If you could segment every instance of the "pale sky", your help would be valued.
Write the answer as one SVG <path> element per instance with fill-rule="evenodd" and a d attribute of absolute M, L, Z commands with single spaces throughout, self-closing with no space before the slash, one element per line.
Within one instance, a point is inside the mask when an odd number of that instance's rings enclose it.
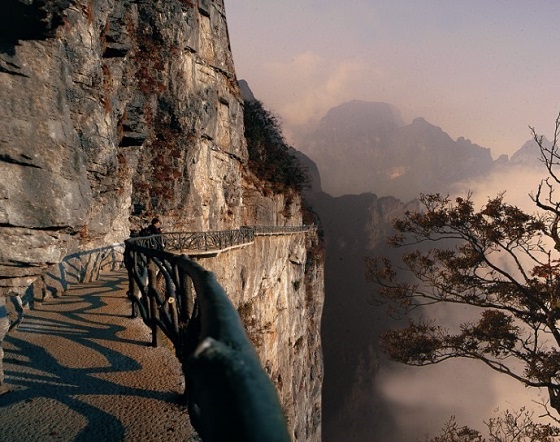
<path fill-rule="evenodd" d="M 288 141 L 293 142 L 292 134 L 321 118 L 329 108 L 354 99 L 389 102 L 399 108 L 406 122 L 420 116 L 440 127 L 454 139 L 461 136 L 492 150 L 493 156 L 514 152 L 530 138 L 529 124 L 550 139 L 560 107 L 560 0 L 286 0 L 276 1 L 254 0 L 225 0 L 226 11 L 234 59 L 238 78 L 247 80 L 255 95 L 280 118 Z"/>

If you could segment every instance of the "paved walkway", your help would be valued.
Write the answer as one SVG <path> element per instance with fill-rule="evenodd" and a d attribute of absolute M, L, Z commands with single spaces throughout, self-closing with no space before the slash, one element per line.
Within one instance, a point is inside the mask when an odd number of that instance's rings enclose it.
<path fill-rule="evenodd" d="M 0 397 L 0 442 L 39 441 L 199 441 L 189 422 L 186 408 L 179 401 L 184 382 L 178 361 L 167 347 L 153 348 L 149 346 L 150 332 L 140 319 L 129 319 L 130 305 L 125 296 L 126 276 L 124 271 L 105 274 L 97 282 L 73 287 L 62 297 L 49 300 L 26 312 L 23 323 L 7 337 L 4 343 L 5 354 L 4 365 L 7 384 L 14 390 Z"/>

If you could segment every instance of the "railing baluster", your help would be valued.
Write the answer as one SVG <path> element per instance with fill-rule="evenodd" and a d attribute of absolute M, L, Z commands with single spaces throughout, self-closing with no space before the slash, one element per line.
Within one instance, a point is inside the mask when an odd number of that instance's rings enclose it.
<path fill-rule="evenodd" d="M 182 272 L 181 271 L 180 278 L 180 290 L 178 296 L 181 300 L 180 318 L 181 322 L 187 323 L 191 318 L 192 312 L 191 307 L 192 301 L 192 297 L 190 291 L 190 281 L 188 275 Z"/>
<path fill-rule="evenodd" d="M 125 250 L 124 257 L 127 269 L 129 281 L 127 294 L 131 302 L 131 318 L 136 318 L 138 314 L 137 310 L 138 310 L 136 303 L 133 300 L 133 298 L 139 289 L 137 284 L 133 275 L 134 272 L 137 267 L 136 260 L 137 262 L 136 252 L 130 249 Z"/>
<path fill-rule="evenodd" d="M 175 302 L 175 298 L 171 297 L 167 300 L 168 309 L 169 313 L 170 314 L 172 323 L 174 335 L 178 336 L 179 332 L 179 325 L 177 307 L 177 303 Z"/>
<path fill-rule="evenodd" d="M 148 260 L 148 279 L 149 283 L 148 288 L 150 307 L 150 323 L 152 331 L 152 346 L 157 347 L 159 346 L 159 329 L 157 323 L 159 316 L 159 310 L 157 300 L 158 296 L 157 289 L 157 267 L 152 258 Z"/>
<path fill-rule="evenodd" d="M 172 277 L 176 288 L 175 291 L 175 295 L 176 309 L 178 313 L 179 317 L 182 307 L 181 286 L 181 275 L 179 269 L 174 261 L 172 264 Z"/>

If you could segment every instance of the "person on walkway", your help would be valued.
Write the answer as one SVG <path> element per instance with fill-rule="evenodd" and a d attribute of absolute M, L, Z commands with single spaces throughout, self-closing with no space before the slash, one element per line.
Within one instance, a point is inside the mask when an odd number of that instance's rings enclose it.
<path fill-rule="evenodd" d="M 153 218 L 150 225 L 146 230 L 147 230 L 149 236 L 153 235 L 162 235 L 162 224 L 159 218 Z M 162 237 L 159 236 L 154 239 L 154 246 L 158 249 L 163 250 L 165 245 Z"/>
<path fill-rule="evenodd" d="M 153 218 L 150 225 L 141 229 L 138 235 L 142 237 L 147 236 L 158 235 L 162 233 L 162 227 L 161 222 L 159 218 Z"/>
<path fill-rule="evenodd" d="M 163 233 L 162 232 L 162 227 L 161 222 L 159 218 L 153 218 L 149 227 L 148 226 L 149 235 L 154 235 Z"/>
<path fill-rule="evenodd" d="M 151 224 L 147 227 L 142 228 L 139 233 L 139 237 L 144 237 L 156 235 L 162 235 L 162 224 L 160 219 L 156 217 L 152 219 Z M 150 241 L 151 247 L 162 250 L 164 249 L 164 242 L 162 237 L 159 236 Z"/>
<path fill-rule="evenodd" d="M 18 295 L 12 292 L 5 296 L 0 296 L 0 396 L 10 391 L 9 387 L 4 382 L 3 360 L 4 352 L 2 346 L 3 341 L 8 332 L 19 325 L 22 319 L 23 311 L 21 299 Z"/>

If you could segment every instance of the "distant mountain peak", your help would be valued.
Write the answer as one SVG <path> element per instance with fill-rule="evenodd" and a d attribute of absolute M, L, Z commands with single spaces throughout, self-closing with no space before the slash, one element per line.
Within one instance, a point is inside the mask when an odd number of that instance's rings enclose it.
<path fill-rule="evenodd" d="M 540 160 L 541 157 L 540 148 L 534 139 L 530 139 L 524 143 L 524 145 L 511 156 L 510 163 L 513 165 L 519 165 L 535 167 L 542 167 L 542 164 Z M 553 144 L 545 137 L 542 138 L 542 143 L 545 148 L 550 148 Z"/>
<path fill-rule="evenodd" d="M 419 124 L 432 125 L 429 122 L 422 117 L 416 117 L 412 122 L 412 124 L 421 125 Z"/>
<path fill-rule="evenodd" d="M 322 183 L 326 192 L 336 195 L 351 193 L 373 192 L 379 195 L 392 195 L 407 200 L 414 198 L 421 192 L 432 192 L 446 190 L 452 183 L 475 177 L 490 171 L 493 165 L 490 150 L 474 144 L 462 137 L 455 141 L 440 127 L 432 124 L 422 117 L 415 118 L 410 124 L 405 125 L 398 110 L 392 104 L 354 100 L 332 108 L 326 113 L 314 133 L 304 140 L 300 146 L 316 163 L 320 170 Z"/>
<path fill-rule="evenodd" d="M 238 84 L 241 91 L 242 96 L 245 101 L 255 101 L 256 99 L 246 80 L 242 79 L 240 79 L 239 81 L 238 79 Z"/>
<path fill-rule="evenodd" d="M 388 124 L 396 126 L 403 126 L 404 124 L 400 112 L 395 106 L 382 102 L 372 102 L 361 100 L 352 100 L 334 107 L 330 109 L 322 119 L 322 123 L 327 124 L 332 120 L 345 122 L 346 121 L 357 121 L 361 122 L 368 121 L 374 124 Z"/>

